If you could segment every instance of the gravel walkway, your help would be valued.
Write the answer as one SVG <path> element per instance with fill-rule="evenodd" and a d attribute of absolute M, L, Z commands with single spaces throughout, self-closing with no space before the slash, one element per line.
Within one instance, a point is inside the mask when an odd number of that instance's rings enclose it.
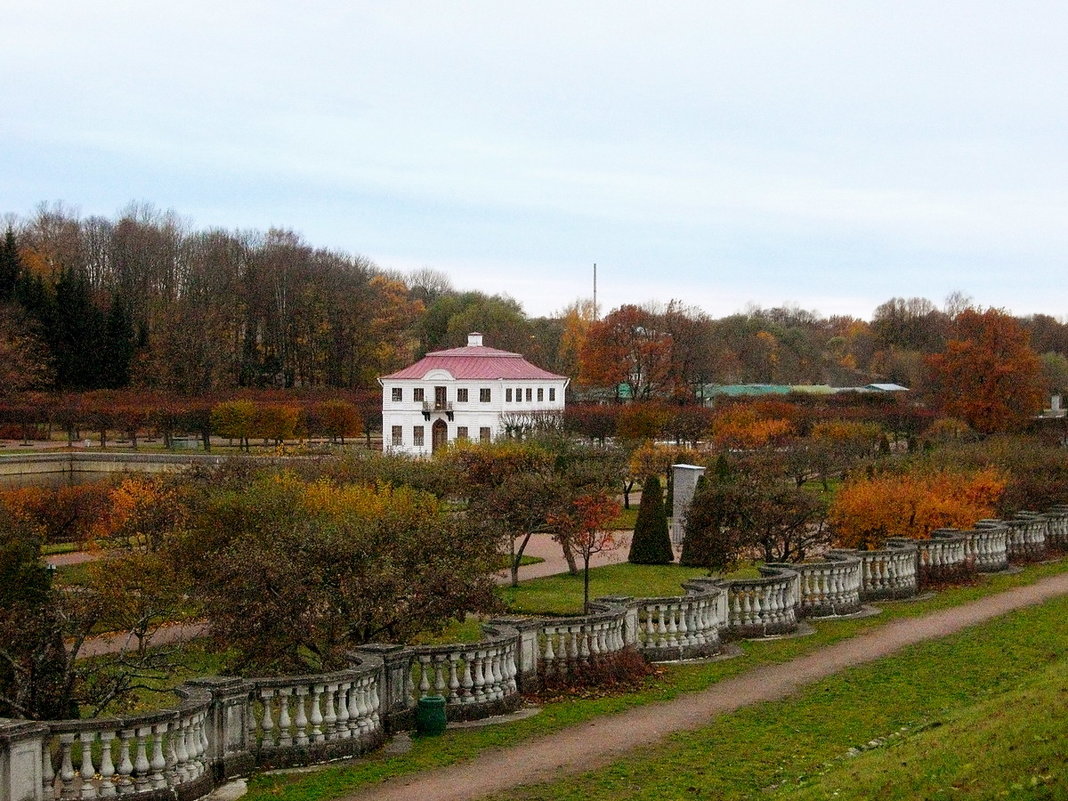
<path fill-rule="evenodd" d="M 632 749 L 657 743 L 674 732 L 698 728 L 714 717 L 756 703 L 780 699 L 807 685 L 856 664 L 877 660 L 911 644 L 941 637 L 1023 607 L 1068 594 L 1068 574 L 1061 574 L 1025 587 L 1017 588 L 964 605 L 918 618 L 896 620 L 873 632 L 837 643 L 784 664 L 764 666 L 721 682 L 708 689 L 666 703 L 649 705 L 611 716 L 602 717 L 511 748 L 490 751 L 460 765 L 391 780 L 350 797 L 348 801 L 455 801 L 475 799 L 521 785 L 544 782 L 607 765 Z"/>

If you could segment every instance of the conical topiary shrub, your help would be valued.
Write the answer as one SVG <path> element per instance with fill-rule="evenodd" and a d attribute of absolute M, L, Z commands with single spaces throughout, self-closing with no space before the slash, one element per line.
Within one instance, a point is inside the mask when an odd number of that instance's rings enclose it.
<path fill-rule="evenodd" d="M 629 562 L 637 564 L 670 564 L 673 560 L 674 556 L 668 531 L 666 511 L 664 506 L 660 481 L 656 476 L 651 476 L 644 482 L 642 495 L 628 558 Z"/>

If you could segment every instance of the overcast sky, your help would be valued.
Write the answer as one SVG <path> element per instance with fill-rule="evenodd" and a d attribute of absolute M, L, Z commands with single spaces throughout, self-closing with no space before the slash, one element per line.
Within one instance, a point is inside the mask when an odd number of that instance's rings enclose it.
<path fill-rule="evenodd" d="M 177 211 L 195 227 L 292 228 L 314 245 L 365 255 L 387 269 L 442 269 L 456 286 L 511 294 L 533 315 L 550 313 L 592 290 L 592 264 L 598 263 L 600 308 L 678 298 L 720 317 L 756 302 L 863 316 L 892 296 L 926 296 L 937 303 L 954 290 L 1015 312 L 1064 315 L 1068 229 L 1068 3 L 1060 2 L 803 2 L 459 2 L 205 2 L 5 0 L 0 17 L 0 211 L 28 215 L 40 201 L 62 201 L 85 215 L 113 216 L 134 199 Z"/>

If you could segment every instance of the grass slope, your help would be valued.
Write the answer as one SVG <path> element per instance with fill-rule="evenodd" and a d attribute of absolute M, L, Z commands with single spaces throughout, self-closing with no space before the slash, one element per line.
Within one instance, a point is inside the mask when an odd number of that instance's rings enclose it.
<path fill-rule="evenodd" d="M 672 736 L 668 744 L 650 748 L 606 768 L 550 784 L 521 789 L 495 798 L 529 801 L 539 799 L 595 801 L 613 799 L 789 799 L 1062 798 L 1068 785 L 1068 738 L 1063 713 L 1068 707 L 1068 597 L 1023 610 L 951 637 L 910 647 L 898 654 L 818 682 L 787 701 L 762 704 L 717 718 L 708 727 Z"/>
<path fill-rule="evenodd" d="M 762 664 L 784 662 L 828 644 L 872 630 L 895 618 L 918 616 L 939 609 L 952 607 L 1011 587 L 1029 584 L 1043 577 L 1068 570 L 1068 560 L 1030 567 L 1020 573 L 984 578 L 978 585 L 947 590 L 928 600 L 887 604 L 882 615 L 868 619 L 819 622 L 816 635 L 802 638 L 742 644 L 746 657 L 723 662 L 670 666 L 661 677 L 639 692 L 604 698 L 579 698 L 545 705 L 540 715 L 506 725 L 464 730 L 451 730 L 441 737 L 414 741 L 411 751 L 400 755 L 375 754 L 366 758 L 300 775 L 262 775 L 252 778 L 245 801 L 314 801 L 337 798 L 388 778 L 460 762 L 485 749 L 522 745 L 523 741 L 599 716 L 701 690 L 720 680 L 748 671 Z M 850 738 L 848 744 L 832 750 L 829 758 L 894 730 L 889 727 L 871 736 Z M 736 751 L 744 750 L 744 740 L 727 730 L 725 743 L 734 745 Z M 870 693 L 876 698 L 886 697 L 880 686 Z M 790 747 L 790 737 L 779 733 L 778 740 Z M 614 790 L 621 797 L 629 797 L 632 790 Z M 697 797 L 684 788 L 680 797 Z M 1031 666 L 1013 661 L 1021 671 Z M 773 765 L 784 757 L 768 756 Z M 758 787 L 766 787 L 776 781 L 773 777 Z M 1014 647 L 1001 644 L 1000 649 L 1014 651 Z M 1058 642 L 1045 633 L 1046 643 Z M 941 673 L 933 684 L 937 685 L 945 676 Z M 1060 637 L 1062 646 L 1068 637 Z"/>

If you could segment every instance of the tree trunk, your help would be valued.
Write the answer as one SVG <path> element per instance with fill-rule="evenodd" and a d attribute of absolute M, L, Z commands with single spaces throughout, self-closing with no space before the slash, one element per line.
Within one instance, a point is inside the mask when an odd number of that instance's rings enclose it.
<path fill-rule="evenodd" d="M 578 568 L 576 558 L 567 540 L 563 538 L 560 542 L 564 556 L 568 566 L 568 571 L 570 575 L 578 575 Z"/>

